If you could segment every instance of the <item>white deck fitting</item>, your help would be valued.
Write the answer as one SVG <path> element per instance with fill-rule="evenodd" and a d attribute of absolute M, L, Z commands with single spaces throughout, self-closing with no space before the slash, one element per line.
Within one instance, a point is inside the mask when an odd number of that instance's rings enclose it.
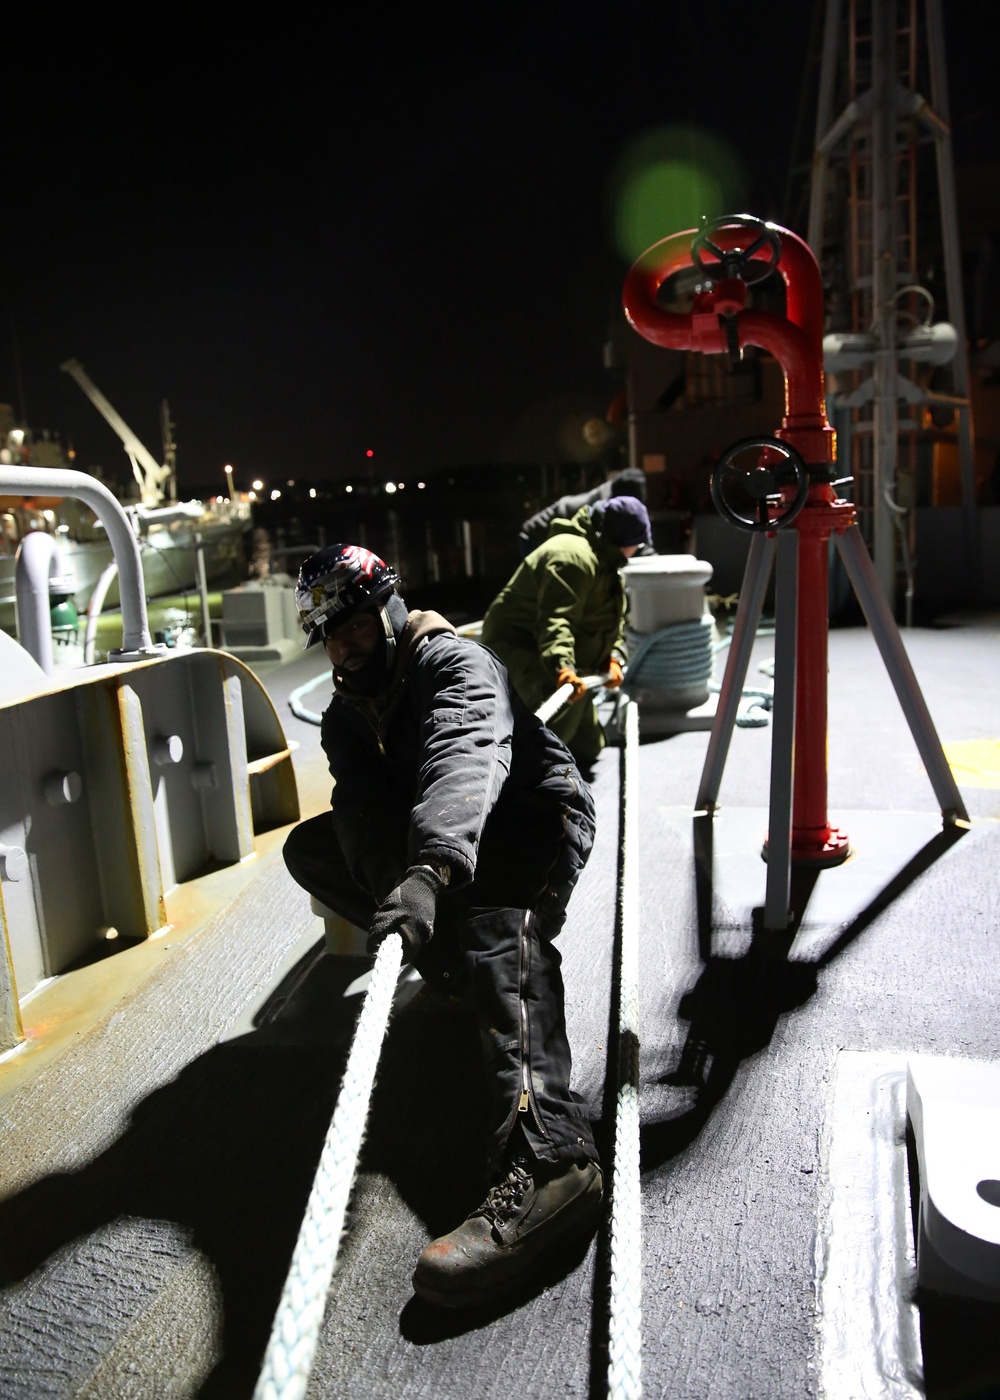
<path fill-rule="evenodd" d="M 327 951 L 333 955 L 366 957 L 367 941 L 367 931 L 360 929 L 335 911 L 326 906 L 314 896 L 310 896 L 310 909 L 323 920 Z"/>
<path fill-rule="evenodd" d="M 816 1249 L 818 1324 L 819 1393 L 826 1400 L 917 1400 L 924 1395 L 919 1316 L 914 1300 L 915 1268 L 905 1136 L 905 1055 L 843 1051 L 837 1055 L 821 1147 L 822 1169 Z"/>
<path fill-rule="evenodd" d="M 920 1214 L 918 1245 L 918 1283 L 936 1292 L 995 1301 L 1000 1300 L 1000 1064 L 941 1056 L 910 1056 L 907 1063 L 907 1110 L 913 1129 L 919 1166 Z"/>
<path fill-rule="evenodd" d="M 712 576 L 712 564 L 687 554 L 659 554 L 631 558 L 622 570 L 629 598 L 629 626 L 638 633 L 647 634 L 678 623 L 698 621 L 707 613 L 705 589 Z"/>

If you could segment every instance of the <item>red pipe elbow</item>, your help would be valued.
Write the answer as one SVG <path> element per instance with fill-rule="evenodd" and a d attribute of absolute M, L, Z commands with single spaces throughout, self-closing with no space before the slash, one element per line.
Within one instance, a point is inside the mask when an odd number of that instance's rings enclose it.
<path fill-rule="evenodd" d="M 826 420 L 822 344 L 823 309 L 821 276 L 814 256 L 805 241 L 791 231 L 773 226 L 781 239 L 781 256 L 777 266 L 786 287 L 786 316 L 747 309 L 736 314 L 739 346 L 752 344 L 768 351 L 780 362 L 785 381 L 785 417 L 781 435 L 792 440 L 809 462 L 832 461 L 835 449 L 833 433 Z M 698 231 L 688 230 L 657 242 L 637 259 L 627 275 L 623 290 L 623 307 L 631 326 L 648 341 L 666 348 L 716 353 L 726 350 L 726 338 L 723 327 L 709 306 L 688 314 L 666 311 L 657 304 L 658 291 L 670 275 L 692 265 L 691 244 Z M 739 229 L 721 228 L 711 235 L 719 247 L 738 246 Z"/>

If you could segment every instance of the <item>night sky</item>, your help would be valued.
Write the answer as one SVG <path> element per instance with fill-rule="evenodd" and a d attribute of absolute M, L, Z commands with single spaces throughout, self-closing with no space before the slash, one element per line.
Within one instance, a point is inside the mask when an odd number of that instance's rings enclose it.
<path fill-rule="evenodd" d="M 603 415 L 615 387 L 601 357 L 628 263 L 612 236 L 614 176 L 629 145 L 651 128 L 677 127 L 727 142 L 750 211 L 782 221 L 797 119 L 811 133 L 815 118 L 801 81 L 813 20 L 811 0 L 775 0 L 767 6 L 577 2 L 501 12 L 468 6 L 466 26 L 372 10 L 369 22 L 333 8 L 309 24 L 273 9 L 250 29 L 244 12 L 219 10 L 206 28 L 165 11 L 127 31 L 81 18 L 7 32 L 3 310 L 0 393 L 35 429 L 54 428 L 77 449 L 76 465 L 128 472 L 118 440 L 59 365 L 75 356 L 156 456 L 160 456 L 159 403 L 166 396 L 175 421 L 181 491 L 219 482 L 227 461 L 244 487 L 252 477 L 334 479 L 363 474 L 369 447 L 377 475 L 402 479 L 466 464 L 559 458 L 563 426 L 576 414 Z M 996 19 L 974 21 L 986 7 L 950 0 L 945 6 L 957 151 L 996 153 Z"/>

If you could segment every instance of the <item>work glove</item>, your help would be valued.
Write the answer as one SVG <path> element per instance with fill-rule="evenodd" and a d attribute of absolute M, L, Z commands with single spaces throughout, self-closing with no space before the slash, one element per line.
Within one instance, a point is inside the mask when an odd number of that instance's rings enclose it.
<path fill-rule="evenodd" d="M 366 946 L 369 954 L 375 955 L 385 938 L 394 933 L 399 933 L 403 941 L 404 961 L 412 962 L 432 937 L 438 899 L 447 884 L 441 875 L 430 866 L 421 865 L 410 868 L 400 884 L 387 895 L 376 912 Z"/>
<path fill-rule="evenodd" d="M 586 693 L 586 686 L 583 680 L 578 676 L 574 670 L 568 667 L 564 667 L 559 672 L 557 678 L 557 688 L 568 683 L 573 686 L 573 693 L 568 702 L 572 704 L 581 699 Z"/>
<path fill-rule="evenodd" d="M 606 677 L 604 684 L 606 689 L 614 689 L 622 686 L 624 675 L 622 666 L 617 657 L 612 656 L 602 668 L 602 672 Z"/>

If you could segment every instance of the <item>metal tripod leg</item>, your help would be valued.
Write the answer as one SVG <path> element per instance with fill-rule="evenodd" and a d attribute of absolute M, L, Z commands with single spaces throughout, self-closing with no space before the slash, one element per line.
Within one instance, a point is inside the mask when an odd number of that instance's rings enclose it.
<path fill-rule="evenodd" d="M 968 821 L 968 814 L 908 658 L 892 613 L 879 586 L 877 576 L 857 525 L 853 525 L 844 532 L 834 536 L 839 553 L 886 667 L 946 822 Z"/>
<path fill-rule="evenodd" d="M 789 922 L 793 808 L 798 606 L 798 533 L 794 528 L 778 532 L 775 601 L 775 652 L 767 865 L 764 926 L 769 929 L 785 930 Z"/>
<path fill-rule="evenodd" d="M 774 540 L 763 533 L 753 533 L 751 540 L 727 663 L 721 687 L 719 701 L 711 732 L 698 793 L 695 805 L 696 810 L 712 810 L 716 807 L 722 776 L 757 627 L 760 618 L 774 554 Z"/>

